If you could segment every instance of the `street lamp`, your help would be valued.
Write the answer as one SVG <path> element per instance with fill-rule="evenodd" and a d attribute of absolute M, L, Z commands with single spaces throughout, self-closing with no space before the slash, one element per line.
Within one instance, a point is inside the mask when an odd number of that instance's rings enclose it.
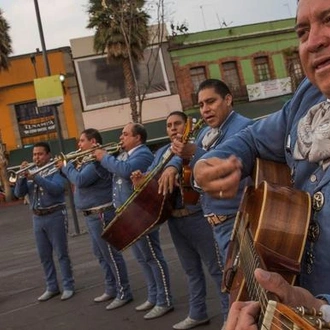
<path fill-rule="evenodd" d="M 51 76 L 51 73 L 47 54 L 45 42 L 39 9 L 38 0 L 34 0 L 34 2 L 39 32 L 42 49 L 43 58 L 45 67 L 45 71 L 47 76 Z M 64 152 L 64 148 L 62 132 L 56 104 L 52 106 L 52 107 L 55 124 L 56 131 L 58 139 L 60 152 Z M 73 195 L 71 185 L 69 187 L 68 192 L 70 205 L 72 213 L 75 230 L 76 234 L 80 233 L 79 225 L 73 199 Z"/>

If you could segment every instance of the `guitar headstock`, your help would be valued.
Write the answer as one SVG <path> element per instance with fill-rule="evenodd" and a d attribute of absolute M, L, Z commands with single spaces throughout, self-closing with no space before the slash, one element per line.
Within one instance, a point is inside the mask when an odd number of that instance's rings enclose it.
<path fill-rule="evenodd" d="M 204 123 L 204 121 L 201 117 L 195 124 L 192 117 L 188 117 L 185 127 L 185 129 L 182 138 L 182 142 L 187 143 L 190 137 L 197 131 L 201 128 Z"/>
<path fill-rule="evenodd" d="M 276 329 L 286 329 L 290 330 L 301 329 L 307 330 L 324 329 L 329 329 L 329 323 L 325 322 L 322 318 L 322 313 L 318 312 L 314 310 L 309 310 L 303 307 L 292 308 L 280 303 L 270 300 L 268 302 L 266 311 L 264 315 L 263 324 L 266 328 L 271 329 L 275 326 Z"/>

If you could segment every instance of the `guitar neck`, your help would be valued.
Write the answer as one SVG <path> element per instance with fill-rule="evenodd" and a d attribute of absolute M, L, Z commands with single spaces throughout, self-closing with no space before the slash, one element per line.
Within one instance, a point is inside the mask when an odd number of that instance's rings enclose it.
<path fill-rule="evenodd" d="M 161 160 L 155 168 L 150 172 L 149 173 L 146 178 L 145 181 L 140 187 L 141 188 L 145 185 L 154 177 L 163 170 L 166 165 L 175 155 L 169 147 L 162 157 Z M 185 131 L 182 137 L 182 141 L 183 143 L 187 143 L 190 137 L 198 130 L 199 130 L 204 123 L 204 119 L 200 119 L 198 122 L 193 125 L 192 123 L 192 119 L 188 118 L 186 125 Z"/>
<path fill-rule="evenodd" d="M 261 303 L 261 314 L 265 314 L 267 305 L 269 300 L 272 299 L 278 300 L 275 297 L 262 288 L 256 280 L 254 274 L 255 270 L 258 268 L 266 269 L 265 264 L 260 256 L 257 251 L 252 236 L 251 232 L 245 226 L 244 222 L 236 223 L 234 229 L 236 238 L 240 243 L 239 256 L 236 257 L 240 260 L 240 266 L 242 271 L 244 275 L 244 279 L 246 283 L 246 288 L 248 292 L 248 295 L 251 300 L 258 301 Z"/>

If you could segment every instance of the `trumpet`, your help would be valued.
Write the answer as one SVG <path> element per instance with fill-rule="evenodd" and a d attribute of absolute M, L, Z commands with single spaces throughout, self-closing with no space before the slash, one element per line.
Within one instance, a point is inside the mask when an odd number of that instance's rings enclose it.
<path fill-rule="evenodd" d="M 28 166 L 17 171 L 12 171 L 11 177 L 13 178 L 11 182 L 15 182 L 22 173 L 27 172 L 33 176 L 37 174 L 41 174 L 44 178 L 58 171 L 56 163 L 62 160 L 65 165 L 69 161 L 79 164 L 80 166 L 84 163 L 96 160 L 92 153 L 97 149 L 101 148 L 107 151 L 108 154 L 114 154 L 120 151 L 121 145 L 122 144 L 118 143 L 111 142 L 103 145 L 98 145 L 90 149 L 82 151 L 79 149 L 75 151 L 71 152 L 67 154 L 61 153 L 44 166 L 37 168 L 33 170 L 34 167 L 38 167 L 33 163 L 29 164 Z"/>
<path fill-rule="evenodd" d="M 49 176 L 58 171 L 58 170 L 55 166 L 59 159 L 57 158 L 53 158 L 55 159 L 51 159 L 51 161 L 43 166 L 38 168 L 34 170 L 31 170 L 29 174 L 33 176 L 39 174 L 43 177 L 45 177 Z"/>
<path fill-rule="evenodd" d="M 20 170 L 21 170 L 21 165 L 17 165 L 15 166 L 7 167 L 6 169 L 8 173 L 15 173 Z M 29 163 L 28 162 L 27 167 L 23 168 L 25 169 L 27 168 L 31 168 L 36 165 L 33 163 Z M 19 169 L 16 171 L 14 170 Z"/>
<path fill-rule="evenodd" d="M 16 171 L 14 171 L 14 168 L 17 168 L 21 166 L 16 166 L 8 167 L 7 170 L 10 174 L 9 181 L 12 183 L 16 182 L 18 177 L 24 173 L 27 172 L 32 171 L 30 170 L 37 166 L 36 165 L 35 163 L 29 163 L 27 166 Z"/>
<path fill-rule="evenodd" d="M 54 166 L 58 159 L 56 159 L 45 165 L 41 167 L 37 168 L 37 166 L 35 163 L 31 163 L 27 166 L 17 171 L 12 171 L 10 175 L 9 181 L 13 183 L 16 182 L 19 177 L 20 176 L 24 173 L 28 173 L 28 175 L 35 175 L 41 173 L 52 166 L 54 167 L 41 175 L 44 177 L 49 176 L 57 171 L 57 168 Z"/>
<path fill-rule="evenodd" d="M 95 161 L 95 157 L 93 156 L 93 152 L 98 149 L 103 149 L 109 154 L 115 154 L 119 152 L 121 148 L 121 144 L 119 143 L 112 142 L 102 145 L 96 145 L 96 146 L 86 150 L 82 151 L 80 149 L 74 152 L 70 153 L 66 155 L 62 153 L 59 157 L 59 160 L 63 161 L 64 165 L 65 164 L 69 161 L 76 163 L 80 165 L 87 162 Z"/>

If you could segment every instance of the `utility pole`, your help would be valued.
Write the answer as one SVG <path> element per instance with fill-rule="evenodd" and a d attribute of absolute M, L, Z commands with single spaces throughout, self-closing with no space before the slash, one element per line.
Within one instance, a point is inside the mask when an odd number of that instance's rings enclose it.
<path fill-rule="evenodd" d="M 38 2 L 38 0 L 34 0 L 34 2 L 39 32 L 42 49 L 43 59 L 45 70 L 47 76 L 51 76 L 51 72 L 48 59 L 43 31 L 40 13 Z M 62 132 L 56 104 L 52 106 L 55 123 L 55 126 L 58 139 L 60 152 L 64 152 L 64 148 Z M 74 204 L 73 195 L 71 184 L 69 184 L 68 194 L 69 196 L 70 207 L 72 212 L 73 220 L 74 225 L 76 234 L 80 234 L 79 224 L 76 211 Z"/>

